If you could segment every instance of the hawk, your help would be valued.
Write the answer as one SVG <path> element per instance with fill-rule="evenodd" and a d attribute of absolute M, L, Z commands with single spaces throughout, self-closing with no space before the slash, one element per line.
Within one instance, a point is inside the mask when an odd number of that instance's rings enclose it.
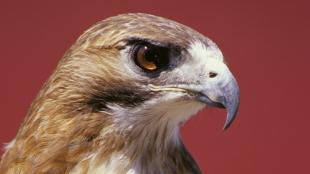
<path fill-rule="evenodd" d="M 218 107 L 227 109 L 227 118 L 224 126 L 225 130 L 232 122 L 237 112 L 239 104 L 239 90 L 236 80 L 225 63 L 222 53 L 215 43 L 195 30 L 174 21 L 153 15 L 138 13 L 130 13 L 108 18 L 94 25 L 78 38 L 76 42 L 66 53 L 33 102 L 14 140 L 8 144 L 0 164 L 0 174 L 7 174 L 155 174 L 196 174 L 201 173 L 199 168 L 185 147 L 180 137 L 180 126 L 193 115 L 204 107 Z"/>

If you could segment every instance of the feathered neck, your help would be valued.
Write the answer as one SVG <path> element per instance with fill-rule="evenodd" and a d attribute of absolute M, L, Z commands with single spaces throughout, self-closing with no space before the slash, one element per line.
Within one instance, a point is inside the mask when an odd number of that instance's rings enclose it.
<path fill-rule="evenodd" d="M 182 101 L 176 101 L 172 100 L 164 103 L 159 103 L 156 101 L 149 101 L 143 105 L 133 109 L 124 108 L 116 105 L 109 107 L 113 116 L 113 125 L 120 129 L 121 135 L 125 137 L 125 144 L 121 152 L 130 161 L 129 168 L 134 169 L 137 173 L 146 174 L 163 174 L 167 173 L 190 174 L 194 174 L 201 173 L 197 165 L 188 152 L 185 147 L 180 136 L 180 126 L 193 114 L 199 110 L 201 106 Z"/>
<path fill-rule="evenodd" d="M 4 173 L 9 169 L 14 172 L 21 171 L 25 171 L 25 173 L 64 173 L 73 170 L 91 171 L 98 166 L 105 165 L 114 158 L 115 154 L 121 154 L 122 157 L 116 161 L 116 165 L 124 171 L 134 170 L 138 174 L 165 174 L 175 173 L 182 174 L 201 173 L 193 159 L 184 146 L 180 137 L 179 132 L 180 120 L 184 120 L 198 110 L 197 107 L 187 103 L 179 103 L 175 101 L 171 101 L 171 105 L 166 103 L 162 105 L 154 104 L 159 102 L 152 101 L 134 109 L 126 108 L 118 106 L 109 106 L 109 112 L 93 112 L 82 105 L 84 104 L 77 100 L 80 96 L 74 95 L 77 99 L 71 98 L 64 98 L 64 100 L 51 100 L 55 96 L 41 93 L 34 102 L 17 136 L 3 157 L 4 162 L 0 164 L 0 171 Z M 65 100 L 76 101 L 76 103 L 66 104 Z M 174 109 L 175 105 L 181 106 L 184 110 Z"/>

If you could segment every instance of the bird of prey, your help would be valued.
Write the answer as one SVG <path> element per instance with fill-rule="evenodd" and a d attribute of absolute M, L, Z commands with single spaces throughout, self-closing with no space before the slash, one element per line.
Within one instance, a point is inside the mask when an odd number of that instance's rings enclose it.
<path fill-rule="evenodd" d="M 208 38 L 188 27 L 174 21 L 153 15 L 138 13 L 131 13 L 111 17 L 99 22 L 82 34 L 64 56 L 33 102 L 29 111 L 14 140 L 8 144 L 0 164 L 0 174 L 196 174 L 201 173 L 199 168 L 185 147 L 180 137 L 180 126 L 193 115 L 204 107 L 218 107 L 227 109 L 227 117 L 224 129 L 230 125 L 238 109 L 239 103 L 239 90 L 236 80 L 228 68 L 224 60 L 223 55 L 217 45 Z"/>

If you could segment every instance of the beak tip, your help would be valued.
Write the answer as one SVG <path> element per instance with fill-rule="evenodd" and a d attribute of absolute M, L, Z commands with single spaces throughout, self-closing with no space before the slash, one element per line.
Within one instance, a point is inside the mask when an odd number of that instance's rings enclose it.
<path fill-rule="evenodd" d="M 225 131 L 231 126 L 232 120 L 230 121 L 227 120 L 224 125 L 223 130 Z"/>
<path fill-rule="evenodd" d="M 224 131 L 228 129 L 230 127 L 236 116 L 239 108 L 239 99 L 237 102 L 236 101 L 232 107 L 228 107 L 227 110 L 227 115 L 226 119 L 227 118 L 223 128 Z"/>

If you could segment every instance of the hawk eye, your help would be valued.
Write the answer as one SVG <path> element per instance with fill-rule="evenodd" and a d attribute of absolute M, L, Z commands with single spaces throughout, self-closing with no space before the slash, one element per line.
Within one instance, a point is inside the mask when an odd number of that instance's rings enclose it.
<path fill-rule="evenodd" d="M 149 44 L 140 44 L 142 45 L 138 45 L 135 47 L 134 58 L 135 64 L 139 66 L 141 68 L 146 71 L 152 72 L 158 70 L 158 69 L 162 69 L 168 66 L 169 65 L 169 61 L 168 48 L 157 46 Z"/>

